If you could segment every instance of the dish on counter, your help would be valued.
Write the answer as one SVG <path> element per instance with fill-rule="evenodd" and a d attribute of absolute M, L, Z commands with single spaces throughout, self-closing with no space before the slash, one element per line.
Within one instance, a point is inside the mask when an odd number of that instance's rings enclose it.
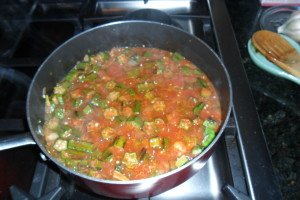
<path fill-rule="evenodd" d="M 276 76 L 292 81 L 297 84 L 300 85 L 300 79 L 286 72 L 282 69 L 276 65 L 271 62 L 264 56 L 258 51 L 256 50 L 251 41 L 251 39 L 250 39 L 247 46 L 249 54 L 252 60 L 257 66 L 266 71 Z M 281 35 L 284 38 L 300 53 L 300 47 L 298 43 L 287 36 Z"/>

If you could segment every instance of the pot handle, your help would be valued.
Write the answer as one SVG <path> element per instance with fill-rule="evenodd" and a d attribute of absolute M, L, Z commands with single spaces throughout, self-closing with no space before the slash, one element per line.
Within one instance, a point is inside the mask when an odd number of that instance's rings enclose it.
<path fill-rule="evenodd" d="M 34 145 L 36 144 L 31 135 L 29 132 L 26 132 L 26 133 L 10 136 L 2 138 L 0 138 L 0 151 L 5 150 L 12 149 L 12 148 L 24 146 L 29 145 Z"/>

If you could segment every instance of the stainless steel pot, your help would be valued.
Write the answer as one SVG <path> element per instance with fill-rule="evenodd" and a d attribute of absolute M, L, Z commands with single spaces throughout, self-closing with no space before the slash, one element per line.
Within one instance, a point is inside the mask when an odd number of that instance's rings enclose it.
<path fill-rule="evenodd" d="M 46 59 L 38 70 L 34 77 L 29 90 L 27 100 L 27 118 L 32 137 L 24 135 L 19 138 L 8 139 L 0 141 L 0 150 L 33 143 L 37 144 L 45 156 L 53 162 L 64 172 L 76 180 L 77 183 L 88 188 L 97 194 L 118 198 L 139 198 L 151 196 L 161 193 L 178 185 L 184 182 L 194 174 L 202 167 L 213 152 L 216 145 L 221 136 L 229 117 L 231 106 L 232 96 L 230 80 L 226 69 L 214 51 L 201 40 L 175 27 L 159 23 L 143 21 L 119 21 L 121 22 L 112 23 L 94 28 L 77 35 L 64 43 L 59 47 Z M 43 88 L 47 88 L 47 93 L 51 92 L 53 88 L 69 71 L 75 65 L 77 61 L 82 60 L 85 54 L 108 50 L 114 47 L 135 47 L 139 47 L 143 46 L 148 47 L 158 48 L 173 52 L 179 52 L 201 69 L 210 79 L 214 85 L 220 98 L 222 114 L 222 122 L 220 130 L 212 143 L 199 155 L 180 168 L 158 176 L 142 180 L 126 181 L 117 181 L 97 179 L 76 172 L 64 166 L 48 153 L 45 147 L 45 142 L 41 130 L 44 121 L 44 109 Z"/>

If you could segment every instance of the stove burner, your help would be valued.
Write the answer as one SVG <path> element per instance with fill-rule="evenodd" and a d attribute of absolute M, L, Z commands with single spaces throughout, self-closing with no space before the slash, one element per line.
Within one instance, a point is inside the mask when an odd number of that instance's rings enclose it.
<path fill-rule="evenodd" d="M 125 20 L 144 20 L 157 22 L 166 24 L 174 26 L 182 29 L 182 28 L 179 24 L 172 20 L 170 16 L 166 13 L 162 11 L 154 9 L 141 9 L 129 13 L 126 15 L 124 17 Z"/>

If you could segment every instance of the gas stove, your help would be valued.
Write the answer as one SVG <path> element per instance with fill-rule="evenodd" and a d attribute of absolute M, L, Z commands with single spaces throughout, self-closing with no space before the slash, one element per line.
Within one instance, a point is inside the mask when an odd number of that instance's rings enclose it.
<path fill-rule="evenodd" d="M 45 58 L 56 48 L 70 37 L 96 26 L 115 21 L 140 19 L 160 22 L 175 26 L 200 38 L 219 54 L 225 65 L 231 78 L 233 93 L 233 104 L 231 117 L 223 135 L 214 153 L 203 168 L 191 178 L 182 184 L 159 195 L 144 199 L 280 199 L 281 195 L 276 182 L 264 137 L 255 108 L 248 82 L 241 60 L 238 47 L 224 1 L 220 0 L 209 0 L 205 1 L 187 0 L 111 1 L 95 1 L 42 0 L 38 1 L 24 0 L 12 3 L 8 1 L 0 4 L 0 86 L 2 93 L 0 97 L 0 139 L 5 140 L 10 136 L 24 139 L 23 134 L 29 134 L 26 121 L 25 104 L 27 91 L 34 74 Z M 43 161 L 44 156 L 39 156 L 39 149 L 35 146 L 25 146 L 0 152 L 0 198 L 17 199 L 112 199 L 106 197 L 93 194 L 77 186 L 49 161 Z"/>

